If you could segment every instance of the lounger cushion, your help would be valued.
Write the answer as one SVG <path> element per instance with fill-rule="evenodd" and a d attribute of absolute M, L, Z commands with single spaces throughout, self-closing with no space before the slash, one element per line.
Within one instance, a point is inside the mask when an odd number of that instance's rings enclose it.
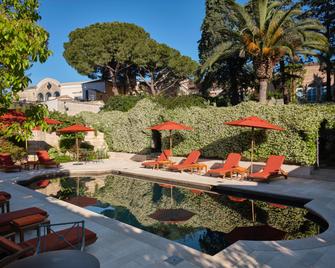
<path fill-rule="evenodd" d="M 41 251 L 49 251 L 65 249 L 70 247 L 67 243 L 59 238 L 59 235 L 64 237 L 70 244 L 75 245 L 81 243 L 81 239 L 82 227 L 73 227 L 75 228 L 70 228 L 62 230 L 57 232 L 57 234 L 51 233 L 47 235 L 42 237 L 41 242 Z M 85 228 L 85 246 L 93 243 L 97 240 L 97 236 L 94 232 L 89 230 Z M 19 245 L 24 247 L 31 246 L 36 248 L 38 240 L 37 237 L 33 239 L 29 240 L 19 244 Z"/>
<path fill-rule="evenodd" d="M 33 224 L 41 223 L 42 222 L 46 219 L 46 215 L 36 214 L 35 215 L 31 215 L 15 219 L 10 223 L 17 227 L 27 226 Z"/>
<path fill-rule="evenodd" d="M 48 214 L 47 212 L 39 208 L 35 207 L 31 207 L 29 208 L 23 209 L 1 214 L 0 221 L 0 226 L 4 225 L 8 225 L 11 221 L 15 219 L 20 218 L 31 215 L 40 214 L 44 216 L 47 216 Z"/>
<path fill-rule="evenodd" d="M 9 239 L 8 239 L 4 237 L 0 236 L 0 248 L 2 248 L 10 252 L 12 252 L 14 253 L 19 251 L 23 249 L 22 247 Z"/>

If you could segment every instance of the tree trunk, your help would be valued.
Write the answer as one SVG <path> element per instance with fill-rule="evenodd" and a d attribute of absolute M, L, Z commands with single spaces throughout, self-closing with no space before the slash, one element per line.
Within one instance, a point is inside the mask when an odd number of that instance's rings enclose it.
<path fill-rule="evenodd" d="M 120 95 L 119 94 L 118 87 L 117 85 L 116 78 L 113 74 L 112 79 L 112 89 L 111 89 L 114 96 Z"/>
<path fill-rule="evenodd" d="M 326 97 L 326 101 L 330 101 L 332 100 L 331 87 L 331 65 L 330 60 L 328 63 L 327 61 L 326 74 L 326 90 L 327 88 Z"/>
<path fill-rule="evenodd" d="M 284 60 L 280 60 L 280 64 L 281 82 L 281 89 L 283 93 L 283 98 L 284 104 L 288 104 L 290 103 L 290 99 L 289 92 L 286 85 L 285 65 L 285 64 Z"/>
<path fill-rule="evenodd" d="M 231 86 L 230 91 L 230 101 L 232 105 L 236 105 L 240 103 L 239 94 L 238 84 L 236 74 L 237 74 L 236 70 L 233 69 L 235 68 L 230 68 L 230 80 Z"/>
<path fill-rule="evenodd" d="M 153 96 L 156 95 L 155 84 L 154 78 L 154 74 L 152 72 L 151 74 L 150 89 L 150 91 Z"/>
<path fill-rule="evenodd" d="M 260 58 L 255 58 L 254 61 L 254 67 L 256 74 L 256 76 L 259 81 L 259 102 L 263 104 L 267 102 L 267 95 L 268 83 L 272 77 L 273 70 L 275 62 L 270 58 L 264 58 L 266 59 Z"/>
<path fill-rule="evenodd" d="M 260 79 L 259 82 L 259 102 L 263 104 L 265 104 L 267 101 L 267 91 L 268 83 L 268 79 L 264 78 L 266 79 Z"/>

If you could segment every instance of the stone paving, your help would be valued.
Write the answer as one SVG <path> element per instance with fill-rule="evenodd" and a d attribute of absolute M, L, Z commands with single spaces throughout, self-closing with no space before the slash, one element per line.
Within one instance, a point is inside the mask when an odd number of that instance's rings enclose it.
<path fill-rule="evenodd" d="M 51 222 L 56 222 L 85 219 L 86 226 L 96 232 L 99 238 L 95 244 L 88 246 L 86 250 L 98 258 L 102 267 L 260 267 L 334 267 L 335 257 L 335 182 L 330 181 L 291 177 L 287 180 L 275 179 L 269 184 L 246 181 L 231 180 L 185 173 L 176 173 L 167 171 L 146 169 L 140 167 L 140 163 L 123 157 L 114 157 L 110 159 L 95 163 L 87 163 L 83 165 L 63 164 L 60 169 L 44 169 L 11 173 L 0 173 L 0 189 L 9 192 L 13 195 L 11 206 L 12 210 L 32 206 L 37 206 L 49 211 Z M 306 198 L 311 200 L 306 207 L 325 219 L 329 224 L 329 228 L 323 233 L 318 236 L 299 240 L 281 241 L 240 241 L 213 256 L 208 255 L 174 242 L 138 229 L 128 225 L 51 197 L 48 197 L 16 184 L 17 181 L 29 179 L 38 176 L 45 176 L 49 174 L 55 174 L 60 173 L 74 175 L 91 175 L 111 172 L 121 174 L 163 182 L 175 183 L 185 187 L 194 187 L 202 189 L 209 189 L 213 186 L 223 186 L 231 188 L 256 192 Z M 182 258 L 181 262 L 174 266 L 164 261 L 171 256 L 178 256 Z M 216 161 L 207 161 L 206 163 L 210 166 Z"/>

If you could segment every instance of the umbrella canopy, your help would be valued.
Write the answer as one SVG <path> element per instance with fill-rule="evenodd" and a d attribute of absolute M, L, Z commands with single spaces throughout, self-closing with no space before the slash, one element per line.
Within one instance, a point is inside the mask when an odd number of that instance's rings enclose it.
<path fill-rule="evenodd" d="M 184 209 L 179 208 L 177 209 L 159 209 L 153 213 L 148 216 L 152 218 L 161 222 L 169 223 L 173 223 L 184 222 L 188 220 L 194 216 L 195 214 L 189 211 Z"/>
<path fill-rule="evenodd" d="M 59 129 L 57 132 L 61 134 L 78 133 L 83 133 L 91 131 L 95 131 L 94 129 L 87 127 L 83 125 L 75 124 L 76 125 L 71 125 L 71 126 Z M 77 162 L 79 159 L 79 144 L 78 137 L 76 137 L 76 152 Z"/>
<path fill-rule="evenodd" d="M 286 232 L 275 228 L 268 225 L 259 225 L 259 226 L 237 227 L 235 228 L 229 233 L 224 236 L 225 240 L 229 241 L 229 243 L 234 243 L 239 240 L 244 240 L 265 241 L 270 241 L 281 240 L 285 238 L 286 234 Z"/>
<path fill-rule="evenodd" d="M 249 127 L 265 129 L 269 129 L 281 131 L 284 130 L 284 129 L 276 125 L 272 124 L 267 121 L 255 116 L 250 116 L 252 117 L 247 117 L 242 119 L 228 122 L 223 123 L 227 125 L 228 125 L 244 127 Z"/>
<path fill-rule="evenodd" d="M 160 124 L 153 126 L 149 127 L 148 129 L 160 131 L 164 130 L 168 130 L 170 132 L 169 135 L 170 150 L 172 150 L 172 131 L 175 130 L 192 130 L 193 128 L 173 121 L 167 121 Z"/>
<path fill-rule="evenodd" d="M 96 205 L 97 201 L 97 199 L 95 198 L 83 196 L 74 196 L 76 197 L 71 197 L 67 199 L 64 200 L 67 202 L 73 204 L 80 207 L 84 207 L 94 205 Z"/>
<path fill-rule="evenodd" d="M 76 125 L 71 125 L 71 126 L 59 129 L 57 132 L 62 133 L 80 133 L 92 131 L 96 131 L 94 129 L 87 127 L 83 125 L 75 124 Z"/>
<path fill-rule="evenodd" d="M 247 117 L 242 119 L 228 122 L 225 122 L 224 124 L 233 126 L 246 127 L 251 127 L 252 129 L 251 151 L 251 164 L 250 171 L 253 172 L 253 154 L 255 141 L 254 138 L 254 128 L 267 129 L 272 130 L 283 131 L 284 129 L 267 121 L 255 116 L 250 116 L 252 117 Z"/>
<path fill-rule="evenodd" d="M 46 124 L 47 123 L 49 125 L 57 125 L 62 123 L 63 122 L 53 119 L 49 118 L 45 118 L 44 120 Z"/>
<path fill-rule="evenodd" d="M 167 121 L 160 124 L 151 127 L 148 129 L 155 130 L 159 130 L 157 131 L 166 130 L 192 130 L 192 127 L 187 126 L 182 124 L 171 121 Z"/>

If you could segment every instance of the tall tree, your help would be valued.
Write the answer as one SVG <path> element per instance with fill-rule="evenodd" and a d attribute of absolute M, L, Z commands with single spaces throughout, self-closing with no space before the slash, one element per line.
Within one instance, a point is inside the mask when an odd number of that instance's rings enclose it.
<path fill-rule="evenodd" d="M 17 96 L 17 92 L 22 90 L 27 87 L 30 80 L 25 71 L 31 67 L 33 63 L 38 61 L 42 63 L 46 60 L 51 53 L 48 49 L 48 33 L 36 23 L 40 18 L 38 11 L 39 4 L 37 0 L 0 0 L 0 109 L 3 113 L 10 105 Z"/>
<path fill-rule="evenodd" d="M 163 94 L 172 89 L 179 86 L 178 85 L 181 81 L 187 79 L 191 79 L 194 74 L 198 64 L 190 58 L 182 55 L 176 50 L 164 44 L 160 44 L 150 38 L 146 42 L 142 43 L 135 47 L 135 52 L 134 63 L 138 68 L 138 77 L 139 81 L 147 85 L 152 95 Z"/>
<path fill-rule="evenodd" d="M 306 11 L 303 17 L 310 18 L 314 18 L 319 20 L 324 26 L 326 30 L 325 35 L 327 38 L 329 43 L 329 47 L 328 51 L 319 54 L 319 58 L 320 60 L 321 66 L 324 65 L 324 68 L 320 68 L 326 71 L 326 81 L 327 93 L 326 97 L 327 101 L 331 101 L 332 97 L 331 88 L 331 75 L 333 67 L 332 59 L 335 54 L 335 0 L 302 0 L 302 3 L 306 5 Z"/>
<path fill-rule="evenodd" d="M 267 97 L 267 90 L 268 84 L 272 77 L 274 66 L 285 54 L 293 58 L 300 53 L 315 54 L 315 50 L 327 50 L 328 44 L 326 37 L 320 32 L 324 29 L 318 20 L 308 18 L 299 20 L 298 16 L 302 14 L 301 8 L 297 4 L 288 9 L 285 8 L 286 2 L 263 0 L 250 0 L 246 6 L 242 6 L 238 4 L 233 0 L 227 0 L 226 3 L 233 12 L 228 18 L 234 22 L 237 27 L 226 30 L 231 39 L 222 42 L 214 49 L 211 55 L 202 66 L 202 70 L 204 71 L 220 59 L 229 57 L 237 53 L 241 56 L 248 56 L 252 58 L 253 64 L 259 84 L 259 101 L 265 104 Z"/>
<path fill-rule="evenodd" d="M 118 95 L 123 81 L 132 79 L 126 76 L 134 73 L 129 70 L 132 66 L 133 51 L 136 45 L 143 42 L 149 38 L 149 34 L 142 28 L 129 23 L 112 22 L 114 23 L 97 23 L 84 28 L 76 29 L 70 33 L 68 42 L 64 43 L 65 50 L 63 54 L 66 61 L 80 73 L 94 79 L 100 78 L 111 81 L 114 95 Z"/>
<path fill-rule="evenodd" d="M 229 57 L 220 59 L 213 65 L 200 74 L 201 88 L 204 94 L 207 94 L 208 90 L 214 87 L 218 87 L 223 89 L 223 93 L 229 95 L 230 103 L 234 105 L 239 103 L 243 98 L 243 94 L 242 90 L 250 85 L 252 73 L 247 65 L 247 58 L 241 58 L 237 52 Z M 204 64 L 213 51 L 214 48 L 221 43 L 231 39 L 228 29 L 232 29 L 237 27 L 238 20 L 233 20 L 229 19 L 232 13 L 229 5 L 227 5 L 225 0 L 206 0 L 206 14 L 201 28 L 202 34 L 199 43 L 199 55 L 200 63 Z"/>
<path fill-rule="evenodd" d="M 188 77 L 193 73 L 196 63 L 187 57 L 181 56 L 179 52 L 167 46 L 154 41 L 144 29 L 134 24 L 114 22 L 112 23 L 100 23 L 88 26 L 82 29 L 77 29 L 70 33 L 68 42 L 64 44 L 64 56 L 67 62 L 77 70 L 81 74 L 86 75 L 91 78 L 101 78 L 112 82 L 114 95 L 129 92 L 129 85 L 134 87 L 137 81 L 147 84 L 152 94 L 156 94 L 161 91 L 169 89 L 179 81 Z"/>

